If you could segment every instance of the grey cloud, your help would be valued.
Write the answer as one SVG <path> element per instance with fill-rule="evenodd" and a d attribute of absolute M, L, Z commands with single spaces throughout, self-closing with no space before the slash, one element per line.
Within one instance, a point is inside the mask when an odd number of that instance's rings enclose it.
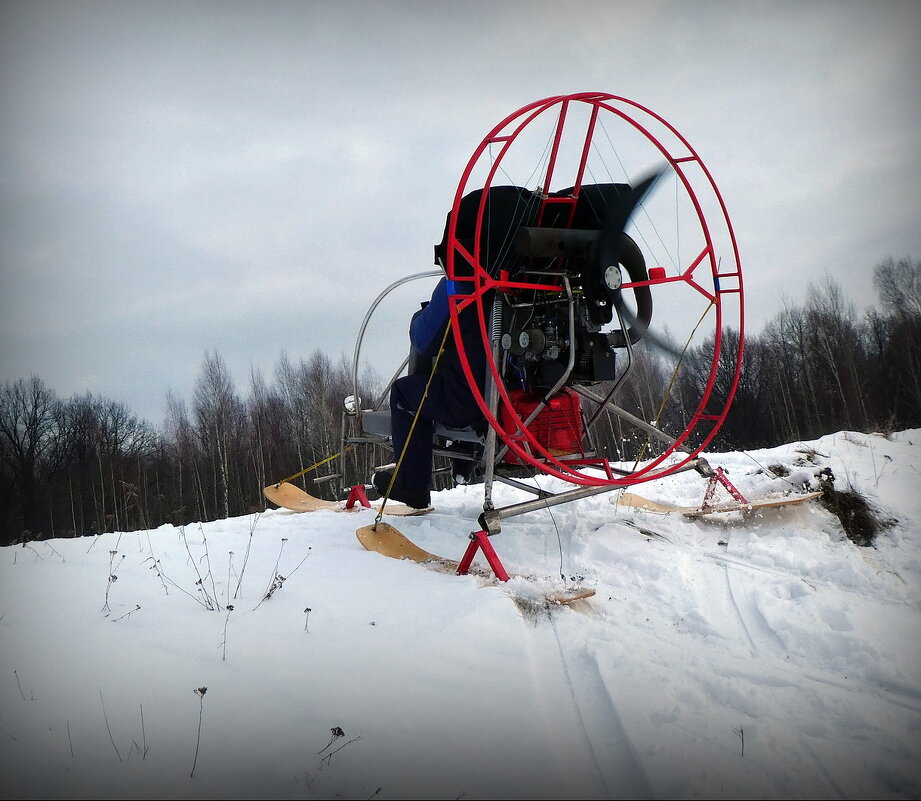
<path fill-rule="evenodd" d="M 921 255 L 919 148 L 919 12 L 917 3 L 771 3 L 443 2 L 77 3 L 4 3 L 0 13 L 0 381 L 36 372 L 61 394 L 91 390 L 126 400 L 137 412 L 159 423 L 167 387 L 188 395 L 204 350 L 218 347 L 243 389 L 251 362 L 269 376 L 283 347 L 294 357 L 322 348 L 335 358 L 350 351 L 366 307 L 383 287 L 405 274 L 427 270 L 463 166 L 483 135 L 501 119 L 529 101 L 557 93 L 605 90 L 637 100 L 670 120 L 696 148 L 719 184 L 737 228 L 753 328 L 776 314 L 783 296 L 802 299 L 807 278 L 831 271 L 860 308 L 871 293 L 869 274 L 885 256 Z M 373 358 L 389 376 L 393 351 L 402 348 L 415 285 L 373 337 Z"/>

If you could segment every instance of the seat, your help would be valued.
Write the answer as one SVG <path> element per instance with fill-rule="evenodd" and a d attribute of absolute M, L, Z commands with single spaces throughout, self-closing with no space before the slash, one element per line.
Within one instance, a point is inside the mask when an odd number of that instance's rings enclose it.
<path fill-rule="evenodd" d="M 362 411 L 361 416 L 361 427 L 364 434 L 390 438 L 390 410 L 380 410 L 378 411 Z M 485 443 L 485 437 L 476 432 L 472 427 L 462 428 L 451 428 L 440 423 L 435 424 L 435 436 L 457 442 L 468 442 L 480 444 Z"/>

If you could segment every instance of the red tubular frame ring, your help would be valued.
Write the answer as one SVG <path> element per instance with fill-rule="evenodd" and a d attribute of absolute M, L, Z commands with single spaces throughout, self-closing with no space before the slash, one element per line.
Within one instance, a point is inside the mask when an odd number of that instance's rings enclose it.
<path fill-rule="evenodd" d="M 542 472 L 569 482 L 586 486 L 626 486 L 661 477 L 678 469 L 697 456 L 715 436 L 725 419 L 739 380 L 742 362 L 744 335 L 744 307 L 742 301 L 742 278 L 736 241 L 724 202 L 710 174 L 686 140 L 666 121 L 646 108 L 624 98 L 602 93 L 584 93 L 550 97 L 527 105 L 507 117 L 491 130 L 476 149 L 461 176 L 448 225 L 446 273 L 449 279 L 472 286 L 469 292 L 450 296 L 449 307 L 459 360 L 472 393 L 487 421 L 511 452 Z M 575 184 L 577 194 L 580 190 L 587 157 L 599 110 L 609 111 L 631 125 L 655 146 L 675 171 L 693 205 L 701 226 L 705 245 L 698 257 L 679 278 L 664 278 L 648 283 L 662 283 L 683 280 L 706 296 L 711 297 L 691 276 L 702 263 L 709 265 L 714 285 L 713 301 L 716 309 L 716 317 L 713 360 L 703 395 L 687 427 L 664 452 L 631 475 L 614 477 L 607 460 L 580 460 L 580 464 L 564 462 L 551 455 L 523 425 L 507 432 L 491 411 L 474 377 L 460 334 L 458 314 L 471 303 L 475 304 L 482 342 L 489 354 L 491 345 L 482 295 L 491 290 L 503 292 L 524 289 L 561 290 L 554 286 L 497 279 L 490 276 L 480 260 L 482 223 L 485 212 L 487 191 L 481 196 L 477 214 L 473 252 L 466 250 L 456 237 L 456 225 L 462 198 L 468 193 L 467 183 L 482 154 L 492 144 L 501 144 L 500 152 L 493 161 L 483 188 L 490 188 L 503 157 L 527 125 L 541 114 L 555 106 L 561 106 L 543 187 L 550 188 L 567 112 L 571 103 L 590 103 L 592 110 Z M 721 295 L 725 292 L 739 293 L 739 345 L 734 372 L 725 406 L 719 415 L 704 413 L 715 383 L 720 359 L 722 328 Z M 710 229 L 695 191 L 681 165 L 689 161 L 698 165 L 717 199 L 732 246 L 736 272 L 720 274 Z M 690 155 L 675 158 L 647 127 L 614 105 L 626 105 L 652 118 L 674 135 Z M 702 419 L 714 424 L 698 446 L 664 471 L 655 469 L 681 446 Z M 496 364 L 490 357 L 487 361 L 502 403 L 521 424 Z M 473 267 L 473 276 L 456 276 L 456 254 Z M 719 278 L 728 275 L 738 278 L 738 288 L 722 290 Z M 579 465 L 599 467 L 607 477 L 594 476 L 578 471 Z M 510 133 L 502 133 L 517 120 L 517 124 Z M 530 452 L 518 443 L 526 440 Z"/>

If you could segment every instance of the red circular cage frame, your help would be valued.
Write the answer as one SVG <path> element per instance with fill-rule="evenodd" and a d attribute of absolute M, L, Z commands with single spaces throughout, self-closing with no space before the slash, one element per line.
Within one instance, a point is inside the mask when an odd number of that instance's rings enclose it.
<path fill-rule="evenodd" d="M 466 290 L 448 298 L 456 347 L 470 389 L 487 421 L 511 453 L 545 474 L 582 486 L 625 486 L 655 479 L 676 472 L 697 456 L 713 439 L 726 417 L 737 386 L 742 365 L 744 321 L 742 278 L 737 245 L 725 204 L 707 168 L 682 135 L 659 115 L 628 99 L 604 93 L 583 93 L 548 97 L 527 105 L 505 118 L 489 132 L 476 149 L 460 178 L 448 224 L 446 266 L 447 277 Z M 488 192 L 481 193 L 473 251 L 468 251 L 455 236 L 461 199 L 476 188 L 490 189 L 504 158 L 523 130 L 541 115 L 556 113 L 555 129 L 543 186 L 549 192 L 568 115 L 576 103 L 588 106 L 588 120 L 574 185 L 576 196 L 582 187 L 586 163 L 599 116 L 608 112 L 631 126 L 653 145 L 676 174 L 695 211 L 705 245 L 678 276 L 668 277 L 655 270 L 651 279 L 640 283 L 624 283 L 623 289 L 681 281 L 710 300 L 716 308 L 712 360 L 706 386 L 686 428 L 665 451 L 628 475 L 614 475 L 607 457 L 562 461 L 550 453 L 522 423 L 493 359 L 486 359 L 498 390 L 500 404 L 511 424 L 506 429 L 491 411 L 473 375 L 460 333 L 458 313 L 472 303 L 476 306 L 483 345 L 487 353 L 492 352 L 483 297 L 488 291 L 513 292 L 527 288 L 559 292 L 559 286 L 491 277 L 481 260 L 481 228 Z M 723 295 L 728 293 L 738 296 L 738 340 L 728 393 L 721 411 L 705 411 L 716 383 L 723 337 Z M 467 186 L 483 153 L 493 145 L 499 146 L 482 187 Z M 718 211 L 707 220 L 699 194 L 702 188 L 694 186 L 687 169 L 693 166 L 704 176 L 703 189 L 709 191 Z M 696 447 L 683 446 L 691 434 L 701 425 L 711 426 Z M 475 270 L 472 277 L 459 276 L 454 268 L 457 255 Z M 719 253 L 712 235 L 717 225 L 727 246 Z M 698 278 L 698 271 L 711 275 L 712 289 L 706 289 Z M 672 153 L 663 140 L 672 139 L 680 150 Z M 682 458 L 667 465 L 662 464 L 679 451 Z"/>

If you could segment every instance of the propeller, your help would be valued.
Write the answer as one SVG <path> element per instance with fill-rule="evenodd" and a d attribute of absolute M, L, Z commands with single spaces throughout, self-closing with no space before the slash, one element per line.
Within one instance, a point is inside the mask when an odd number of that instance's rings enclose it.
<path fill-rule="evenodd" d="M 646 175 L 618 197 L 618 202 L 610 208 L 604 220 L 598 243 L 596 281 L 616 310 L 626 328 L 611 333 L 608 337 L 613 347 L 621 348 L 626 347 L 628 337 L 631 344 L 635 344 L 642 339 L 673 356 L 680 357 L 680 352 L 674 343 L 652 331 L 649 326 L 653 312 L 652 294 L 648 285 L 634 288 L 637 310 L 633 311 L 625 301 L 621 284 L 620 264 L 626 269 L 632 282 L 648 281 L 648 275 L 642 254 L 634 242 L 625 232 L 630 218 L 659 179 L 668 169 L 663 166 Z"/>
<path fill-rule="evenodd" d="M 635 312 L 627 305 L 623 292 L 622 265 L 633 284 L 649 281 L 644 257 L 641 250 L 625 230 L 633 214 L 668 168 L 663 165 L 633 184 L 603 185 L 610 188 L 617 187 L 617 194 L 606 197 L 603 193 L 588 201 L 587 212 L 581 222 L 586 227 L 560 228 L 552 224 L 560 220 L 561 211 L 548 227 L 521 226 L 514 237 L 514 251 L 519 257 L 546 259 L 565 258 L 583 262 L 581 269 L 581 290 L 585 298 L 590 319 L 599 326 L 609 325 L 617 314 L 621 328 L 606 335 L 610 345 L 620 349 L 643 340 L 677 358 L 681 352 L 674 343 L 650 330 L 653 308 L 652 294 L 649 284 L 632 287 L 636 304 Z M 606 202 L 607 211 L 596 213 L 597 228 L 587 226 L 598 201 Z M 560 197 L 571 197 L 574 191 L 573 187 L 554 193 Z"/>

